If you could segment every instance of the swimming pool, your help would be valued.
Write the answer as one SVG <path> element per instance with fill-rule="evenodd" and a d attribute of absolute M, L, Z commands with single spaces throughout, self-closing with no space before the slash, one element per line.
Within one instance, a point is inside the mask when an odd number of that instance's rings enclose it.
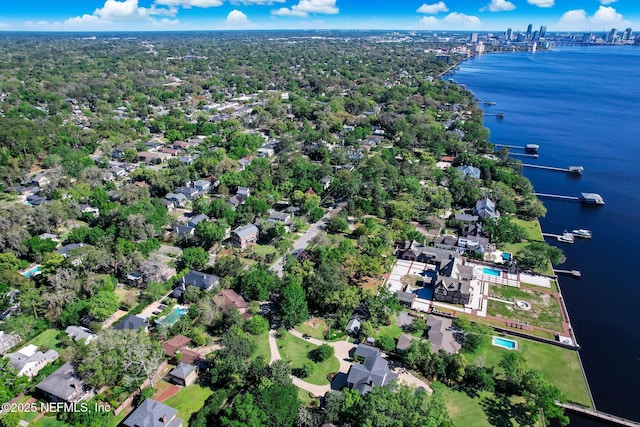
<path fill-rule="evenodd" d="M 499 277 L 503 274 L 501 270 L 485 267 L 479 268 L 481 267 L 477 267 L 476 269 L 483 274 L 493 276 Z"/>
<path fill-rule="evenodd" d="M 510 350 L 517 350 L 517 342 L 513 340 L 503 338 L 494 336 L 492 339 L 492 344 L 495 346 L 501 347 Z"/>
<path fill-rule="evenodd" d="M 413 293 L 417 295 L 418 298 L 426 300 L 432 300 L 434 291 L 434 288 L 430 286 L 425 286 L 421 288 L 413 291 Z"/>
<path fill-rule="evenodd" d="M 157 320 L 156 323 L 161 324 L 165 324 L 168 326 L 172 325 L 183 316 L 188 312 L 188 308 L 183 306 L 175 306 L 171 312 L 167 315 Z"/>
<path fill-rule="evenodd" d="M 509 252 L 503 252 L 502 255 L 502 259 L 505 261 L 511 261 L 512 257 L 512 254 Z"/>
<path fill-rule="evenodd" d="M 41 267 L 40 265 L 36 265 L 36 266 L 22 273 L 23 276 L 28 278 L 39 274 L 41 273 Z"/>

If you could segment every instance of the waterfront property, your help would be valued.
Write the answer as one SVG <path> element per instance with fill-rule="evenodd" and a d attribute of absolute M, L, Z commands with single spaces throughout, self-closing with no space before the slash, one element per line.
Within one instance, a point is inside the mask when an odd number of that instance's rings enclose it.
<path fill-rule="evenodd" d="M 504 348 L 508 350 L 517 350 L 517 342 L 513 340 L 508 339 L 494 336 L 492 339 L 492 345 Z"/>

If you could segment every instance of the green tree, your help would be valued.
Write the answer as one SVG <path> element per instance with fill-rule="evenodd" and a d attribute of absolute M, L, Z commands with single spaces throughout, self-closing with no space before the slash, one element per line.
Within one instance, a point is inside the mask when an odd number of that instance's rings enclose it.
<path fill-rule="evenodd" d="M 269 322 L 263 316 L 255 315 L 245 321 L 244 326 L 244 330 L 249 333 L 255 336 L 260 334 L 269 330 Z"/>
<path fill-rule="evenodd" d="M 340 215 L 333 215 L 328 221 L 326 226 L 328 230 L 336 233 L 345 232 L 349 230 L 349 224 L 347 220 L 344 216 Z"/>
<path fill-rule="evenodd" d="M 289 329 L 305 321 L 309 316 L 305 293 L 300 281 L 292 275 L 289 275 L 280 295 L 278 306 L 278 310 L 282 324 Z"/>
<path fill-rule="evenodd" d="M 214 243 L 224 240 L 227 224 L 223 221 L 218 222 L 210 221 L 202 221 L 196 225 L 195 231 L 195 235 L 198 239 L 201 245 L 206 248 L 210 248 Z"/>
<path fill-rule="evenodd" d="M 318 347 L 314 349 L 309 352 L 309 358 L 314 361 L 318 363 L 323 362 L 333 356 L 334 352 L 334 348 L 327 344 L 323 344 Z"/>
<path fill-rule="evenodd" d="M 178 258 L 177 263 L 177 269 L 180 270 L 188 269 L 189 270 L 199 270 L 206 266 L 209 261 L 209 256 L 207 252 L 201 247 L 190 247 L 184 249 L 182 255 Z"/>
<path fill-rule="evenodd" d="M 277 289 L 277 277 L 269 270 L 264 266 L 254 266 L 243 275 L 241 279 L 241 294 L 246 298 L 253 301 L 263 301 L 268 299 L 271 291 Z"/>
<path fill-rule="evenodd" d="M 266 412 L 261 409 L 252 393 L 246 393 L 243 395 L 238 395 L 222 417 L 220 417 L 220 424 L 224 427 L 261 427 L 267 425 L 269 419 Z"/>

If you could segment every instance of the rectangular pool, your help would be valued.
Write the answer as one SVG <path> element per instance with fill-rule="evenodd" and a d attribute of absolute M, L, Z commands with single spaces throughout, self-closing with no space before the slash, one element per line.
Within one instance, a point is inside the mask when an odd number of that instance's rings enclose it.
<path fill-rule="evenodd" d="M 41 273 L 41 267 L 40 265 L 36 265 L 36 266 L 22 273 L 23 276 L 28 278 L 34 276 L 35 276 Z"/>
<path fill-rule="evenodd" d="M 494 336 L 492 339 L 492 344 L 495 346 L 501 347 L 510 350 L 517 350 L 517 342 L 513 340 Z"/>
<path fill-rule="evenodd" d="M 477 270 L 481 273 L 485 275 L 496 276 L 494 277 L 499 277 L 503 274 L 501 270 L 485 267 L 479 268 L 481 267 L 476 267 Z"/>

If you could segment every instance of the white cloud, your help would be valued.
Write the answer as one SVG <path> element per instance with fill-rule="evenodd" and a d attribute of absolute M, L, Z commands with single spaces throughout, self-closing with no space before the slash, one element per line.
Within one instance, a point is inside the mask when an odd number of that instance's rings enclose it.
<path fill-rule="evenodd" d="M 528 3 L 542 8 L 548 8 L 554 6 L 554 0 L 527 0 Z"/>
<path fill-rule="evenodd" d="M 443 1 L 433 4 L 427 4 L 425 3 L 416 10 L 417 13 L 421 13 L 426 14 L 433 15 L 437 14 L 441 12 L 448 12 L 449 9 Z"/>
<path fill-rule="evenodd" d="M 419 27 L 425 29 L 432 29 L 430 30 L 439 29 L 459 30 L 468 29 L 477 29 L 481 27 L 481 20 L 476 16 L 472 16 L 457 12 L 451 12 L 441 20 L 439 20 L 432 16 L 426 16 L 421 18 L 419 22 Z"/>
<path fill-rule="evenodd" d="M 480 19 L 476 16 L 471 16 L 463 13 L 453 12 L 446 16 L 442 21 L 452 26 L 459 26 L 455 27 L 460 29 L 473 28 L 478 28 L 481 24 Z"/>
<path fill-rule="evenodd" d="M 336 5 L 336 0 L 301 0 L 298 4 L 290 6 L 292 8 L 282 8 L 272 11 L 272 15 L 283 16 L 307 17 L 310 13 L 323 14 L 339 14 L 339 9 Z"/>
<path fill-rule="evenodd" d="M 612 7 L 600 6 L 593 16 L 589 16 L 584 9 L 571 10 L 564 13 L 559 21 L 554 27 L 554 29 L 568 31 L 584 31 L 592 29 L 596 30 L 613 28 L 624 28 L 632 26 L 631 22 L 625 19 L 623 15 L 618 12 Z"/>
<path fill-rule="evenodd" d="M 12 28 L 11 24 L 0 22 L 0 30 L 10 30 Z"/>
<path fill-rule="evenodd" d="M 217 7 L 221 6 L 224 2 L 224 0 L 156 0 L 155 4 L 167 6 L 187 8 L 195 7 L 204 8 Z"/>
<path fill-rule="evenodd" d="M 240 4 L 245 5 L 251 6 L 252 5 L 272 5 L 275 3 L 284 3 L 287 1 L 285 0 L 231 0 L 230 3 L 236 5 Z"/>
<path fill-rule="evenodd" d="M 174 25 L 179 21 L 167 19 L 157 20 L 153 17 L 160 16 L 174 17 L 178 12 L 176 0 L 164 0 L 169 4 L 163 5 L 168 7 L 159 7 L 154 3 L 148 8 L 139 6 L 138 0 L 105 0 L 103 7 L 98 8 L 91 14 L 85 14 L 67 19 L 63 23 L 66 29 L 105 29 L 103 28 L 115 29 L 114 24 L 118 29 L 127 27 L 126 22 L 142 22 L 154 25 Z M 189 0 L 194 5 L 199 2 L 211 2 L 211 0 Z"/>
<path fill-rule="evenodd" d="M 236 26 L 240 26 L 248 24 L 249 20 L 246 14 L 238 10 L 234 9 L 227 15 L 226 22 L 229 25 Z"/>
<path fill-rule="evenodd" d="M 480 11 L 500 12 L 505 11 L 510 11 L 515 9 L 516 7 L 514 4 L 507 0 L 491 0 L 490 4 L 480 9 Z"/>
<path fill-rule="evenodd" d="M 608 5 L 616 2 L 618 0 L 600 0 L 600 3 L 603 5 Z"/>

